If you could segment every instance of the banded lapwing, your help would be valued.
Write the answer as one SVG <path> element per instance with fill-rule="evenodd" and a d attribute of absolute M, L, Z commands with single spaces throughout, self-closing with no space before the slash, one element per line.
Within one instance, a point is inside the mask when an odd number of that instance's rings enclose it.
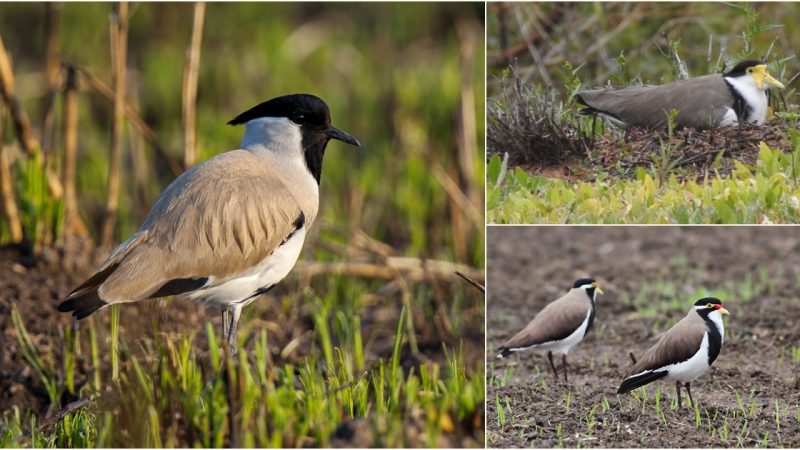
<path fill-rule="evenodd" d="M 699 130 L 736 125 L 741 121 L 762 125 L 767 118 L 768 104 L 765 92 L 770 86 L 784 88 L 783 84 L 771 76 L 763 62 L 748 60 L 737 64 L 728 72 L 697 77 L 665 84 L 584 91 L 576 94 L 577 101 L 587 107 L 580 110 L 581 114 L 599 114 L 617 125 L 625 127 L 630 126 L 648 129 L 666 129 L 668 124 L 668 114 L 673 109 L 678 112 L 674 122 L 676 128 L 694 128 Z"/>
<path fill-rule="evenodd" d="M 361 145 L 355 138 L 332 126 L 328 105 L 316 96 L 305 94 L 294 94 L 271 99 L 248 110 L 231 120 L 228 124 L 246 126 L 240 149 L 223 153 L 191 168 L 172 182 L 159 197 L 138 231 L 117 247 L 93 275 L 70 293 L 57 309 L 81 319 L 108 305 L 133 302 L 179 294 L 223 310 L 223 333 L 232 351 L 236 351 L 237 326 L 242 309 L 285 278 L 295 264 L 301 251 L 307 231 L 317 216 L 323 155 L 330 139 L 336 139 L 355 146 Z"/>
<path fill-rule="evenodd" d="M 617 393 L 625 393 L 662 378 L 675 381 L 679 407 L 682 407 L 680 389 L 683 383 L 689 397 L 690 404 L 694 405 L 690 389 L 690 383 L 708 371 L 711 365 L 719 355 L 724 339 L 724 330 L 722 314 L 728 314 L 719 299 L 708 297 L 697 301 L 687 315 L 667 331 L 627 372 Z"/>
<path fill-rule="evenodd" d="M 557 383 L 558 379 L 557 371 L 553 359 L 553 354 L 562 355 L 564 381 L 568 382 L 567 367 L 567 355 L 572 348 L 582 341 L 592 326 L 595 318 L 596 295 L 602 292 L 593 278 L 582 278 L 577 280 L 566 294 L 549 304 L 535 316 L 533 320 L 521 331 L 503 344 L 499 349 L 498 357 L 502 358 L 523 350 L 532 349 L 547 350 L 547 355 Z"/>

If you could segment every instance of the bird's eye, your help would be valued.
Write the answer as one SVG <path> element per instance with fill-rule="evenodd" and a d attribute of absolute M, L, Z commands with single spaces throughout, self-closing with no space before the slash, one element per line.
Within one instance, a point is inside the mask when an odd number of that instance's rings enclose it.
<path fill-rule="evenodd" d="M 304 115 L 300 114 L 294 116 L 290 119 L 293 123 L 297 124 L 301 124 L 302 123 L 304 119 Z"/>
<path fill-rule="evenodd" d="M 709 303 L 707 304 L 707 308 L 713 308 L 714 306 L 713 304 Z"/>
<path fill-rule="evenodd" d="M 753 71 L 753 69 L 752 68 L 748 68 L 747 71 L 747 73 L 752 73 Z"/>

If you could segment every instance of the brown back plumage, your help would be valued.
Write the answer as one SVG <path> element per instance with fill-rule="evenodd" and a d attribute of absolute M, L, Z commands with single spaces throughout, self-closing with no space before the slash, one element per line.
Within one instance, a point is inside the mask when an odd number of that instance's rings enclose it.
<path fill-rule="evenodd" d="M 137 301 L 159 294 L 164 295 L 198 287 L 191 281 L 207 277 L 223 280 L 247 269 L 266 257 L 299 226 L 309 226 L 317 214 L 317 197 L 302 191 L 296 180 L 289 180 L 290 173 L 270 166 L 264 159 L 246 150 L 235 150 L 220 155 L 194 167 L 177 178 L 161 195 L 140 228 L 130 239 L 119 246 L 92 277 L 70 294 L 67 300 L 85 298 L 88 306 L 94 306 L 93 299 L 102 299 L 101 304 Z"/>
<path fill-rule="evenodd" d="M 541 311 L 535 317 L 525 328 L 503 344 L 500 349 L 501 351 L 516 348 L 523 348 L 565 338 L 581 325 L 586 318 L 591 305 L 591 300 L 584 289 L 573 288 L 568 293 L 549 304 Z"/>
<path fill-rule="evenodd" d="M 676 128 L 689 127 L 697 129 L 713 128 L 721 122 L 729 107 L 733 108 L 734 98 L 721 74 L 713 74 L 656 86 L 643 86 L 584 91 L 578 94 L 578 101 L 588 106 L 587 111 L 607 114 L 631 126 L 652 129 L 667 128 L 667 115 L 671 109 L 677 109 Z"/>
<path fill-rule="evenodd" d="M 627 372 L 624 377 L 625 378 L 643 371 L 657 369 L 666 365 L 687 360 L 693 356 L 698 350 L 702 341 L 704 333 L 708 330 L 708 326 L 700 315 L 693 308 L 688 314 L 665 333 Z"/>

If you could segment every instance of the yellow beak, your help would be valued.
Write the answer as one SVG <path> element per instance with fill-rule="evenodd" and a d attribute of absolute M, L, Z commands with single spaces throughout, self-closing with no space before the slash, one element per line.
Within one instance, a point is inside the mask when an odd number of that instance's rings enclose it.
<path fill-rule="evenodd" d="M 786 88 L 781 82 L 774 78 L 769 74 L 767 70 L 767 66 L 762 64 L 754 67 L 753 75 L 759 88 L 763 88 L 763 85 L 765 82 L 770 85 L 782 89 Z"/>
<path fill-rule="evenodd" d="M 603 294 L 603 292 L 595 282 L 593 285 L 594 289 L 595 287 L 595 292 L 601 294 Z"/>
<path fill-rule="evenodd" d="M 728 309 L 727 311 L 724 307 L 722 307 L 717 310 L 718 311 L 722 314 L 729 315 Z"/>

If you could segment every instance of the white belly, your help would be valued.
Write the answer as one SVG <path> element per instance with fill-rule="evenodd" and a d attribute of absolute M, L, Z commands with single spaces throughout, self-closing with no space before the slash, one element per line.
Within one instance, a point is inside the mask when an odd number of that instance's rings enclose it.
<path fill-rule="evenodd" d="M 722 120 L 718 125 L 718 127 L 722 127 L 733 126 L 738 125 L 738 118 L 734 109 L 726 106 L 726 112 Z"/>
<path fill-rule="evenodd" d="M 254 293 L 260 289 L 272 286 L 284 279 L 295 265 L 301 251 L 306 233 L 306 228 L 299 229 L 281 246 L 251 269 L 223 280 L 210 280 L 210 286 L 193 292 L 188 295 L 192 299 L 207 305 L 223 307 L 233 304 L 245 302 L 242 307 L 253 301 L 257 296 L 253 297 Z"/>
<path fill-rule="evenodd" d="M 571 334 L 562 340 L 536 346 L 534 348 L 551 351 L 557 355 L 567 355 L 571 348 L 581 342 L 586 332 L 591 314 L 591 308 L 587 313 L 586 317 L 582 324 Z"/>
<path fill-rule="evenodd" d="M 677 381 L 685 382 L 689 382 L 693 381 L 708 371 L 710 367 L 708 363 L 709 332 L 705 332 L 700 348 L 696 354 L 689 359 L 680 363 L 670 365 L 665 367 L 668 372 L 667 378 Z"/>

